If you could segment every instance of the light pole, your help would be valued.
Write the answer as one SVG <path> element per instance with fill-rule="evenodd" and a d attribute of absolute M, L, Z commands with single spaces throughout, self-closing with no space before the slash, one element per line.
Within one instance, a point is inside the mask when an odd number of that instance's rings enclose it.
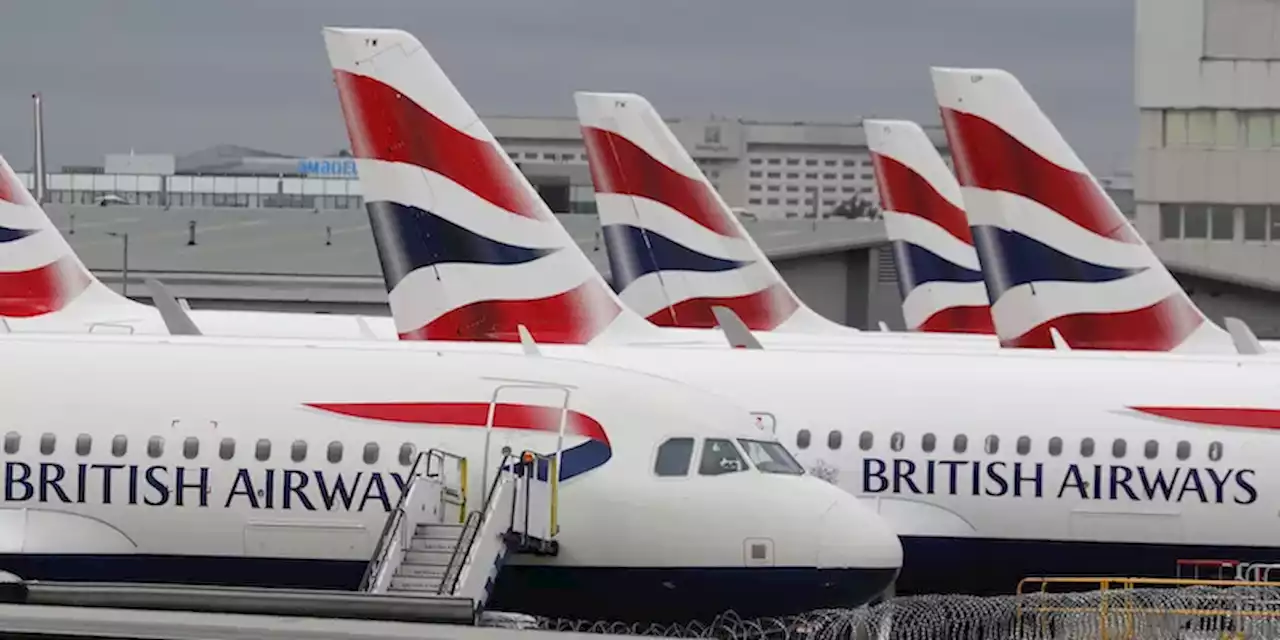
<path fill-rule="evenodd" d="M 105 232 L 110 236 L 121 238 L 123 243 L 122 266 L 122 296 L 127 297 L 127 290 L 129 274 L 129 234 L 126 232 Z"/>

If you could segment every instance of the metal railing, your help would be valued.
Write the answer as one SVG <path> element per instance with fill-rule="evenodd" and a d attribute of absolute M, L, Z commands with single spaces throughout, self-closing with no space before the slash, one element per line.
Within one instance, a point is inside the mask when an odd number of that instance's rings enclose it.
<path fill-rule="evenodd" d="M 467 515 L 468 491 L 468 463 L 466 457 L 436 449 L 432 449 L 427 452 L 426 468 L 424 474 L 427 477 L 444 479 L 443 463 L 447 459 L 457 460 L 460 476 L 460 503 L 459 523 L 464 525 Z M 441 467 L 437 472 L 433 473 L 432 468 L 432 461 L 439 459 Z M 450 490 L 446 483 L 444 487 L 445 491 Z"/>
<path fill-rule="evenodd" d="M 531 509 L 532 492 L 530 488 L 531 481 L 541 475 L 545 464 L 545 474 L 550 487 L 549 506 L 549 536 L 553 537 L 558 534 L 558 495 L 559 475 L 558 456 L 542 454 L 525 449 L 520 456 L 520 466 L 523 471 L 519 476 L 523 481 L 523 490 L 520 495 L 524 505 L 524 522 L 520 532 L 521 544 L 526 545 L 529 539 L 529 520 Z M 516 512 L 519 501 L 513 501 L 511 509 L 511 521 L 514 528 L 516 520 Z"/>
<path fill-rule="evenodd" d="M 478 536 L 479 530 L 484 525 L 484 516 L 495 497 L 504 477 L 504 471 L 508 462 L 513 457 L 509 454 L 504 454 L 498 467 L 499 470 L 487 490 L 480 508 L 465 515 L 463 530 L 446 566 L 445 572 L 437 588 L 437 595 L 452 594 L 456 590 L 458 581 L 462 574 L 462 570 Z"/>
<path fill-rule="evenodd" d="M 431 457 L 436 453 L 456 457 L 452 454 L 434 449 L 417 454 L 407 478 L 407 488 L 403 491 L 395 508 L 387 519 L 369 563 L 362 577 L 359 590 L 364 591 L 370 590 L 379 570 L 384 566 L 393 547 L 390 543 L 395 538 L 406 511 L 405 507 L 416 485 L 415 478 L 425 475 Z"/>

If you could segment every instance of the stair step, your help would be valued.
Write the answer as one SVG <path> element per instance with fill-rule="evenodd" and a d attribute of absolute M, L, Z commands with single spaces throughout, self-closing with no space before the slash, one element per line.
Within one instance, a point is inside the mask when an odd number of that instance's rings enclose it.
<path fill-rule="evenodd" d="M 462 535 L 463 525 L 457 524 L 420 523 L 415 527 L 414 538 L 447 538 L 455 541 Z"/>
<path fill-rule="evenodd" d="M 442 571 L 447 564 L 450 557 L 446 554 L 441 554 L 430 551 L 418 551 L 410 550 L 405 553 L 403 562 L 407 563 L 423 565 L 438 566 Z"/>
<path fill-rule="evenodd" d="M 396 568 L 395 575 L 399 575 L 409 577 L 431 577 L 438 578 L 443 576 L 446 571 L 446 567 L 442 565 L 420 564 L 421 563 L 404 562 Z"/>
<path fill-rule="evenodd" d="M 425 577 L 393 576 L 391 581 L 390 590 L 399 592 L 401 591 L 435 593 L 439 586 L 441 581 L 439 577 L 423 578 Z"/>
<path fill-rule="evenodd" d="M 416 536 L 410 540 L 409 550 L 418 551 L 427 551 L 451 554 L 457 545 L 456 539 L 417 537 Z M 443 560 L 448 561 L 447 556 Z"/>

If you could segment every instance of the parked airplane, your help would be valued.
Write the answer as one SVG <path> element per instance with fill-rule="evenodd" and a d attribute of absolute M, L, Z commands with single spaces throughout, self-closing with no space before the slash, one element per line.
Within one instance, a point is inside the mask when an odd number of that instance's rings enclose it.
<path fill-rule="evenodd" d="M 814 470 L 852 493 L 870 497 L 904 540 L 907 561 L 897 583 L 899 591 L 1008 592 L 1025 573 L 1150 570 L 1177 554 L 1224 544 L 1231 553 L 1267 557 L 1266 513 L 1265 448 L 1246 447 L 1243 439 L 1265 437 L 1246 430 L 1280 414 L 1267 400 L 1280 372 L 1264 359 L 1086 351 L 1045 354 L 1038 351 L 938 346 L 931 349 L 880 348 L 868 346 L 810 353 L 790 348 L 753 350 L 559 344 L 536 347 L 541 353 L 659 373 L 736 399 L 801 453 Z M 442 243 L 446 235 L 429 232 L 441 219 L 424 211 L 450 211 L 452 224 L 498 229 L 524 225 L 527 220 L 495 207 L 466 207 L 481 197 L 445 175 L 460 175 L 496 194 L 526 193 L 490 173 L 482 180 L 462 170 L 480 163 L 444 164 L 443 159 L 473 157 L 403 144 L 466 135 L 471 155 L 492 147 L 491 137 L 454 91 L 419 89 L 414 81 L 446 82 L 436 66 L 411 68 L 404 59 L 429 60 L 421 45 L 400 31 L 329 29 L 326 36 L 355 149 L 372 212 L 383 215 L 378 246 L 384 265 L 399 265 L 388 277 L 398 327 L 421 327 L 436 316 L 421 311 L 437 300 L 444 272 L 451 287 L 465 292 L 468 277 L 489 281 L 526 266 L 510 251 L 467 254 Z M 406 136 L 396 125 L 424 121 L 438 127 L 435 112 L 468 124 L 466 133 Z M 558 315 L 559 335 L 592 337 L 598 333 L 593 314 Z M 503 263 L 462 271 L 473 264 L 432 264 L 430 269 L 414 269 L 414 257 L 443 255 L 449 249 L 456 262 L 480 262 L 477 257 L 511 256 Z M 515 345 L 435 342 L 426 346 L 452 350 L 515 350 Z M 853 446 L 843 447 L 851 415 L 875 429 Z M 510 305 L 503 321 L 514 323 L 534 318 L 535 305 Z M 1103 567 L 1083 554 L 1097 549 L 1113 564 Z M 1105 437 L 1113 458 L 1099 460 L 1098 442 Z M 907 442 L 920 443 L 921 456 L 903 454 Z M 367 160 L 395 149 L 396 161 Z M 818 453 L 814 440 L 825 437 L 829 452 Z M 373 56 L 351 55 L 365 47 L 379 48 Z M 1081 452 L 1078 458 L 1064 453 L 1064 441 Z M 423 204 L 409 216 L 403 201 Z M 1018 390 L 993 399 L 991 389 Z M 1055 552 L 1059 546 L 1074 553 L 1069 560 Z M 886 438 L 890 454 L 873 448 Z M 1117 438 L 1143 449 L 1132 453 Z M 392 124 L 374 119 L 377 114 L 390 115 Z M 423 170 L 424 158 L 441 170 Z M 416 101 L 431 99 L 429 112 Z M 375 90 L 388 98 L 374 103 Z M 953 449 L 944 454 L 940 437 Z"/>
<path fill-rule="evenodd" d="M 657 327 L 622 303 L 418 40 L 400 30 L 326 28 L 324 35 L 398 331 L 401 338 L 517 342 L 516 324 L 524 324 L 540 343 L 724 346 L 725 336 L 713 329 Z M 880 332 L 858 332 L 828 322 L 848 335 L 760 332 L 757 337 L 765 347 L 825 349 L 864 344 L 926 347 L 935 341 L 961 341 L 962 337 Z"/>
<path fill-rule="evenodd" d="M 0 156 L 0 329 L 8 332 L 107 333 L 169 334 L 158 308 L 135 302 L 111 290 L 88 270 L 6 162 Z M 193 310 L 188 312 L 201 332 L 213 335 L 246 336 L 360 338 L 396 338 L 390 318 L 319 314 L 208 310 Z"/>
<path fill-rule="evenodd" d="M 990 306 L 984 286 L 981 268 L 964 211 L 959 185 L 923 130 L 914 122 L 898 120 L 864 120 L 863 125 L 872 159 L 887 235 L 892 245 L 907 329 L 913 331 L 994 334 Z M 998 346 L 996 339 L 990 339 L 991 346 Z"/>
<path fill-rule="evenodd" d="M 730 608 L 744 615 L 772 615 L 863 603 L 893 581 L 902 550 L 887 526 L 849 495 L 807 475 L 776 440 L 752 426 L 752 416 L 727 400 L 660 377 L 595 364 L 495 353 L 447 353 L 391 341 L 331 342 L 142 336 L 0 335 L 6 405 L 4 509 L 0 509 L 0 568 L 27 579 L 182 582 L 355 589 L 418 454 L 432 448 L 468 457 L 472 508 L 483 498 L 483 472 L 492 477 L 501 449 L 555 451 L 562 404 L 569 410 L 560 475 L 558 557 L 510 557 L 499 578 L 491 608 L 555 616 L 633 620 L 704 619 Z M 76 389 L 51 405 L 48 389 Z M 163 390 L 140 403 L 139 390 Z"/>
<path fill-rule="evenodd" d="M 1057 329 L 1071 348 L 1221 353 L 1236 352 L 1232 337 L 1203 314 L 1111 200 L 1066 141 L 1015 77 L 1003 70 L 933 68 L 933 83 L 990 299 L 995 327 L 1002 345 L 1051 349 L 1050 327 Z"/>

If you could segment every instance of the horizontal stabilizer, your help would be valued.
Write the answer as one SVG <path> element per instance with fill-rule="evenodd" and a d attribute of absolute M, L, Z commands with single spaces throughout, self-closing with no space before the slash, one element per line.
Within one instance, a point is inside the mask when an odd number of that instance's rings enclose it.
<path fill-rule="evenodd" d="M 1259 340 L 1247 324 L 1238 318 L 1232 317 L 1225 317 L 1224 324 L 1231 337 L 1238 352 L 1243 355 L 1257 355 L 1266 353 L 1266 349 L 1261 344 Z"/>
<path fill-rule="evenodd" d="M 161 282 L 154 278 L 146 278 L 145 283 L 150 291 L 154 303 L 171 335 L 202 335 L 202 333 L 187 313 L 174 297 Z"/>
<path fill-rule="evenodd" d="M 723 306 L 713 306 L 711 310 L 719 327 L 723 330 L 732 348 L 753 349 L 762 349 L 762 345 L 754 336 L 743 320 L 732 310 Z"/>

